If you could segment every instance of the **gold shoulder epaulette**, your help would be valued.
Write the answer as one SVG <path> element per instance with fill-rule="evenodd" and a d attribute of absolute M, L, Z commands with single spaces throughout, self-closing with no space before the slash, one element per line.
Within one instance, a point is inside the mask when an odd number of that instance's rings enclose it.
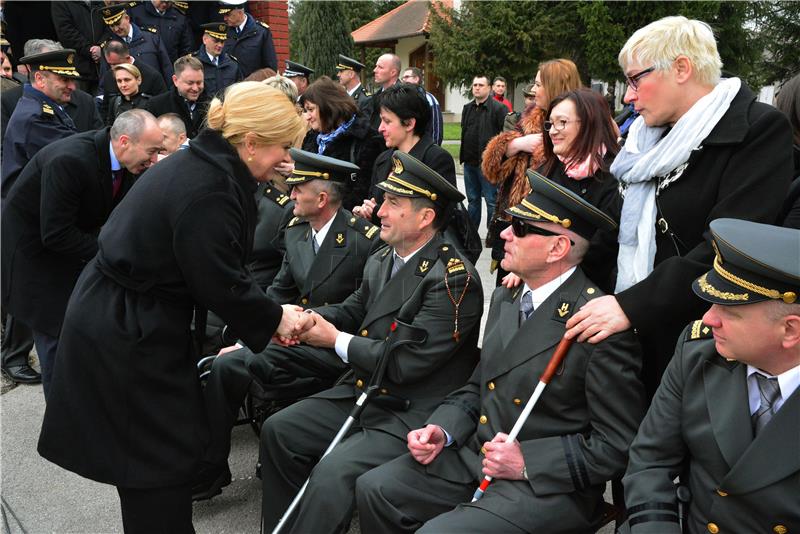
<path fill-rule="evenodd" d="M 181 13 L 185 15 L 188 10 L 189 4 L 188 6 L 188 2 L 184 1 L 173 1 L 172 5 L 181 12 Z"/>
<path fill-rule="evenodd" d="M 289 196 L 283 193 L 279 190 L 273 187 L 267 187 L 264 191 L 264 196 L 275 202 L 279 205 L 283 207 L 291 200 Z"/>
<path fill-rule="evenodd" d="M 687 341 L 691 340 L 706 339 L 712 338 L 713 336 L 712 328 L 708 325 L 704 324 L 702 320 L 697 320 L 691 323 L 691 327 L 688 332 L 686 338 Z"/>
<path fill-rule="evenodd" d="M 42 112 L 49 115 L 55 115 L 54 109 L 48 104 L 43 102 L 42 105 Z"/>
<path fill-rule="evenodd" d="M 445 267 L 448 274 L 454 274 L 467 271 L 466 265 L 460 256 L 456 248 L 452 245 L 445 243 L 440 246 L 439 251 L 439 257 Z"/>
<path fill-rule="evenodd" d="M 142 29 L 144 29 L 152 33 L 158 33 L 158 29 L 154 27 L 146 26 L 148 27 L 142 27 Z"/>
<path fill-rule="evenodd" d="M 351 216 L 348 220 L 348 226 L 349 226 L 359 233 L 363 235 L 370 240 L 374 239 L 379 234 L 380 228 L 365 219 L 355 216 Z"/>
<path fill-rule="evenodd" d="M 287 225 L 287 229 L 288 228 L 301 224 L 309 222 L 307 220 L 296 216 L 291 219 Z"/>
<path fill-rule="evenodd" d="M 265 28 L 268 29 L 270 28 L 269 25 L 259 20 L 258 23 Z"/>

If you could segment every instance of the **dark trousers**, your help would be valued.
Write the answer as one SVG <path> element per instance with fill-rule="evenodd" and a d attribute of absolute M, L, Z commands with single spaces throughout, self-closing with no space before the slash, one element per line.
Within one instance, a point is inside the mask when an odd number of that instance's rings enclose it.
<path fill-rule="evenodd" d="M 194 533 L 192 517 L 191 484 L 158 488 L 125 488 L 117 487 L 120 500 L 124 530 L 125 534 L 185 534 Z"/>
<path fill-rule="evenodd" d="M 45 400 L 46 402 L 49 393 L 58 345 L 58 338 L 38 331 L 33 330 L 33 337 L 37 352 L 41 368 L 42 382 Z"/>
<path fill-rule="evenodd" d="M 34 344 L 31 330 L 23 323 L 14 319 L 10 314 L 6 316 L 5 331 L 2 341 L 2 368 L 17 367 L 29 365 L 29 356 Z"/>

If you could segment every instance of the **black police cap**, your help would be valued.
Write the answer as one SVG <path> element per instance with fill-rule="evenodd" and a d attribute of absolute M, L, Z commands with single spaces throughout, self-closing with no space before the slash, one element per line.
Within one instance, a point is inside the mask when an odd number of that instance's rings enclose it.
<path fill-rule="evenodd" d="M 464 199 L 464 195 L 456 188 L 435 171 L 414 157 L 404 152 L 398 150 L 392 155 L 393 165 L 390 175 L 376 186 L 384 191 L 398 196 L 410 198 L 427 198 L 437 204 L 444 206 L 451 202 L 459 202 Z"/>
<path fill-rule="evenodd" d="M 338 63 L 336 66 L 336 70 L 340 71 L 345 70 L 354 70 L 355 72 L 359 72 L 366 67 L 365 65 L 352 58 L 339 54 L 338 57 Z"/>
<path fill-rule="evenodd" d="M 24 56 L 20 59 L 20 63 L 28 66 L 33 71 L 39 71 L 52 72 L 59 75 L 74 78 L 81 78 L 74 64 L 76 51 L 72 49 L 61 49 Z"/>
<path fill-rule="evenodd" d="M 506 213 L 518 218 L 534 222 L 549 222 L 561 225 L 564 229 L 569 229 L 587 240 L 592 238 L 596 230 L 614 230 L 617 226 L 616 222 L 605 213 L 572 192 L 532 170 L 528 170 L 527 175 L 532 189 L 531 193 L 515 206 L 506 209 Z"/>
<path fill-rule="evenodd" d="M 218 22 L 213 22 L 200 25 L 204 32 L 214 38 L 218 40 L 226 40 L 228 27 L 226 24 Z"/>
<path fill-rule="evenodd" d="M 109 26 L 113 26 L 122 18 L 126 11 L 126 4 L 115 4 L 101 9 L 101 15 L 105 24 Z"/>
<path fill-rule="evenodd" d="M 723 305 L 739 305 L 771 300 L 780 300 L 787 303 L 796 303 L 800 289 L 800 230 L 780 227 L 735 219 L 725 218 L 711 221 L 712 244 L 716 253 L 712 269 L 693 282 L 693 291 L 707 302 Z"/>
<path fill-rule="evenodd" d="M 314 70 L 296 62 L 288 60 L 286 60 L 286 67 L 283 75 L 288 78 L 300 76 L 307 77 L 307 78 L 314 74 Z"/>
<path fill-rule="evenodd" d="M 351 180 L 354 174 L 358 172 L 361 168 L 349 162 L 294 148 L 290 148 L 290 154 L 296 165 L 290 177 L 285 180 L 288 185 L 295 185 L 304 183 L 317 179 L 328 180 L 343 183 Z"/>

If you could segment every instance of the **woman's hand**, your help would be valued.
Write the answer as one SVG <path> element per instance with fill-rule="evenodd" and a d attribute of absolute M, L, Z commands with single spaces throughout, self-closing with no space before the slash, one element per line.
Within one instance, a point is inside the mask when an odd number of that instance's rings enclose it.
<path fill-rule="evenodd" d="M 373 198 L 364 200 L 361 206 L 354 207 L 352 212 L 353 214 L 368 220 L 371 220 L 374 209 L 377 203 L 374 197 Z"/>
<path fill-rule="evenodd" d="M 503 277 L 501 281 L 501 285 L 509 289 L 512 289 L 520 285 L 522 281 L 519 276 L 513 273 L 510 273 Z"/>
<path fill-rule="evenodd" d="M 578 342 L 587 341 L 592 344 L 599 343 L 611 335 L 631 328 L 630 321 L 613 295 L 606 295 L 587 302 L 580 310 L 569 319 L 566 325 L 567 331 L 564 337 L 569 339 L 577 337 Z"/>
<path fill-rule="evenodd" d="M 281 162 L 274 166 L 274 171 L 287 179 L 291 174 L 294 169 L 294 162 Z"/>
<path fill-rule="evenodd" d="M 542 133 L 538 133 L 534 134 L 529 134 L 514 139 L 507 144 L 506 156 L 509 157 L 513 156 L 520 152 L 533 153 L 535 148 L 542 144 Z"/>

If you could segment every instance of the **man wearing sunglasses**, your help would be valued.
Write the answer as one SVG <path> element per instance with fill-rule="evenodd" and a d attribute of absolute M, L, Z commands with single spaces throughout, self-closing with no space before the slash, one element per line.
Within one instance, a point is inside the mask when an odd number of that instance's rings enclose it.
<path fill-rule="evenodd" d="M 597 229 L 614 229 L 615 223 L 601 211 L 550 180 L 528 170 L 533 190 L 521 203 L 506 210 L 513 222 L 499 236 L 506 241 L 502 267 L 522 277 L 524 286 L 511 289 L 501 286 L 494 290 L 479 364 L 466 386 L 450 394 L 426 421 L 426 426 L 410 432 L 407 437 L 409 453 L 359 478 L 356 489 L 360 521 L 363 532 L 514 532 L 595 532 L 601 521 L 603 493 L 607 481 L 621 476 L 626 466 L 628 448 L 644 413 L 644 390 L 638 378 L 641 358 L 637 341 L 631 331 L 621 332 L 596 345 L 574 343 L 513 443 L 504 442 L 566 330 L 564 325 L 575 309 L 602 294 L 579 268 L 589 241 Z M 484 475 L 495 478 L 481 500 L 466 506 Z"/>

